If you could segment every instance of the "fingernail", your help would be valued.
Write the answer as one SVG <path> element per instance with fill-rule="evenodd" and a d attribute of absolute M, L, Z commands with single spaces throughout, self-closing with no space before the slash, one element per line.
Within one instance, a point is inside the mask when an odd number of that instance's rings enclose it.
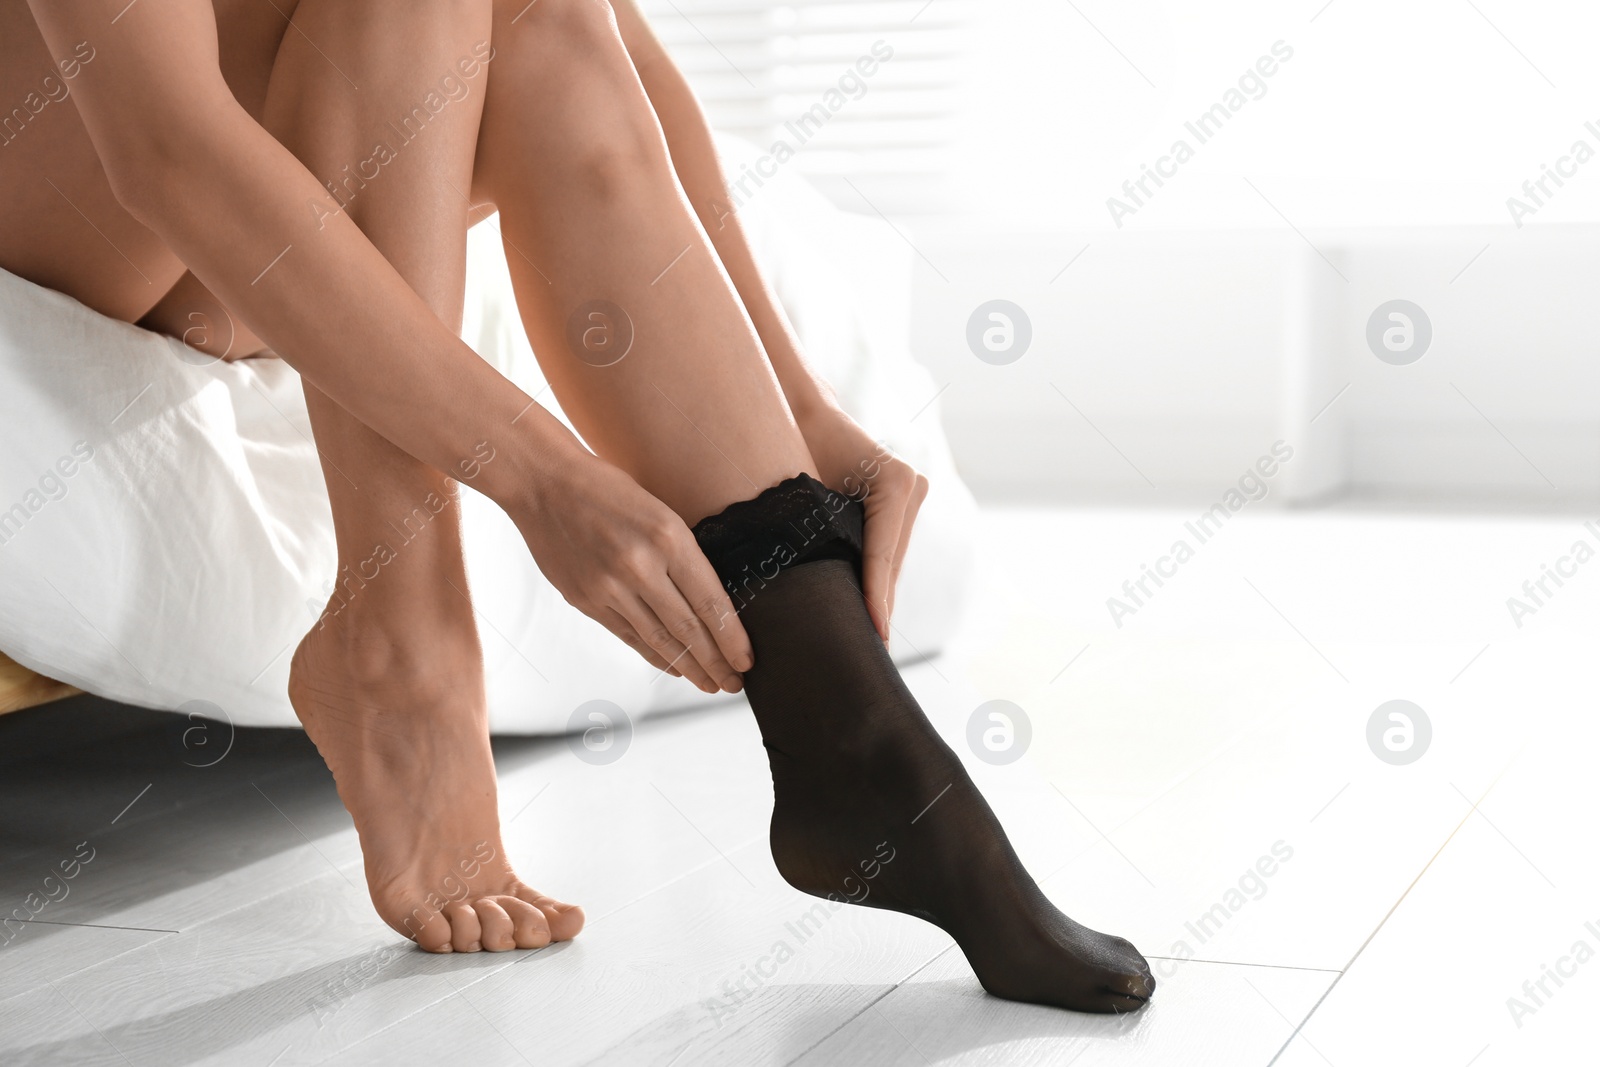
<path fill-rule="evenodd" d="M 747 653 L 741 656 L 733 666 L 742 673 L 752 669 L 754 665 L 753 655 Z"/>
<path fill-rule="evenodd" d="M 724 682 L 724 688 L 728 693 L 735 694 L 742 690 L 742 680 L 737 677 L 734 677 Z"/>

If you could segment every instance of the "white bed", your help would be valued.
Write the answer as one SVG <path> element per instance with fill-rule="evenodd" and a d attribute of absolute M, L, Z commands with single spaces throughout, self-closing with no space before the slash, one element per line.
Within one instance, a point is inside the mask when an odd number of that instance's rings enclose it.
<path fill-rule="evenodd" d="M 165 337 L 105 318 L 73 300 L 0 270 L 0 651 L 45 676 L 127 704 L 223 716 L 238 725 L 297 726 L 285 694 L 289 654 L 326 599 L 335 570 L 331 519 L 296 373 L 279 360 L 217 363 Z M 970 565 L 975 505 L 953 469 L 939 423 L 936 382 L 912 359 L 907 342 L 911 252 L 896 233 L 878 220 L 841 213 L 796 176 L 781 174 L 741 208 L 761 259 L 809 352 L 862 424 L 928 473 L 934 483 L 906 563 L 896 617 L 896 655 L 910 657 L 935 653 L 960 617 Z M 501 733 L 561 732 L 578 704 L 604 698 L 635 716 L 709 699 L 682 681 L 663 677 L 563 600 L 538 571 L 513 525 L 489 501 L 468 490 L 464 506 L 468 562 L 486 658 L 492 728 Z M 471 233 L 465 340 L 555 411 L 518 319 L 492 219 Z M 724 142 L 733 169 L 745 147 Z"/>

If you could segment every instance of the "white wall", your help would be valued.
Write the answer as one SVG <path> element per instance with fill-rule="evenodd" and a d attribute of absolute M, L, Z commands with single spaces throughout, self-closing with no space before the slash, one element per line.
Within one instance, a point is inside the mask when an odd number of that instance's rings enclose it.
<path fill-rule="evenodd" d="M 1431 489 L 1485 493 L 1535 504 L 1556 499 L 1591 499 L 1600 494 L 1600 309 L 1600 227 L 1575 227 L 1550 230 L 1478 229 L 1357 242 L 1352 254 L 1348 328 L 1360 329 L 1368 308 L 1394 296 L 1407 296 L 1428 310 L 1435 326 L 1434 349 L 1412 367 L 1388 367 L 1364 355 L 1358 344 L 1343 346 L 1353 385 L 1343 415 L 1350 443 L 1349 483 L 1355 488 L 1407 492 Z M 1487 244 L 1488 249 L 1452 283 L 1452 277 Z"/>
<path fill-rule="evenodd" d="M 926 226 L 907 234 L 919 250 L 912 316 L 913 348 L 946 389 L 939 402 L 958 462 L 978 494 L 989 497 L 1157 499 L 1213 497 L 1281 438 L 1297 450 L 1274 483 L 1275 499 L 1309 501 L 1345 492 L 1408 497 L 1490 496 L 1531 504 L 1586 501 L 1600 495 L 1600 330 L 1600 227 L 1497 227 L 1295 233 L 1287 229 L 1162 233 L 988 232 Z M 998 297 L 1020 304 L 1033 323 L 1031 349 L 1016 363 L 997 367 L 979 360 L 966 345 L 966 319 L 981 302 Z M 1366 346 L 1366 321 L 1377 306 L 1396 297 L 1420 304 L 1434 326 L 1431 347 L 1417 363 L 1397 367 L 1380 361 Z"/>

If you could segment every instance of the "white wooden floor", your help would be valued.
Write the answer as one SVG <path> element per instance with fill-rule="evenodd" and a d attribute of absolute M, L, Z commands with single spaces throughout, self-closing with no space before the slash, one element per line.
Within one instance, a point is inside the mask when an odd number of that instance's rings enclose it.
<path fill-rule="evenodd" d="M 1080 921 L 1126 935 L 1154 958 L 1162 986 L 1149 1010 L 1121 1020 L 1014 1005 L 986 997 L 945 935 L 906 917 L 844 909 L 802 926 L 814 902 L 783 885 L 764 850 L 769 795 L 760 740 L 741 702 L 642 723 L 623 759 L 603 767 L 580 762 L 560 739 L 499 744 L 508 845 L 529 880 L 587 906 L 591 926 L 577 942 L 530 954 L 431 957 L 406 947 L 369 913 L 354 835 L 326 774 L 302 735 L 241 731 L 225 759 L 180 741 L 186 723 L 125 712 L 134 733 L 111 737 L 86 700 L 0 719 L 0 914 L 61 886 L 45 878 L 85 842 L 94 857 L 0 951 L 0 1064 L 910 1064 L 1492 1065 L 1595 1062 L 1600 953 L 1600 862 L 1595 851 L 1599 570 L 1579 572 L 1518 629 L 1504 602 L 1585 534 L 1579 518 L 1395 517 L 1369 513 L 1243 514 L 1117 629 L 1104 601 L 1184 533 L 1179 511 L 992 512 L 985 520 L 991 544 L 968 629 L 951 651 L 908 674 L 930 714 L 965 756 L 967 719 L 982 701 L 1005 698 L 1025 709 L 1034 735 L 1027 756 L 1004 767 L 968 760 L 1047 892 Z M 1366 721 L 1378 704 L 1401 697 L 1422 706 L 1434 726 L 1428 754 L 1406 767 L 1383 763 L 1367 748 Z"/>

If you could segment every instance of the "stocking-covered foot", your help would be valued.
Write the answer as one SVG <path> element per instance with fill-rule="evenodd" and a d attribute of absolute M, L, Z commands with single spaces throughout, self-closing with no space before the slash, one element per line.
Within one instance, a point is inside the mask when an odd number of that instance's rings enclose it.
<path fill-rule="evenodd" d="M 768 752 L 776 792 L 770 842 L 778 870 L 792 886 L 810 894 L 914 915 L 945 929 L 961 947 L 985 989 L 1000 997 L 1091 1012 L 1125 1012 L 1141 1008 L 1156 987 L 1147 962 L 1128 941 L 1083 927 L 1055 908 L 1020 864 L 993 812 L 904 685 L 875 630 L 859 587 L 860 507 L 802 474 L 696 525 L 695 534 L 727 587 L 755 649 L 755 666 L 743 676 Z"/>

